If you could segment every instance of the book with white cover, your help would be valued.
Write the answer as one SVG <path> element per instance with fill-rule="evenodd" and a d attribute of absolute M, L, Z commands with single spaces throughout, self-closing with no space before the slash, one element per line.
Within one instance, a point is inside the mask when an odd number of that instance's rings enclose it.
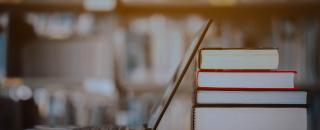
<path fill-rule="evenodd" d="M 307 92 L 305 91 L 213 91 L 201 90 L 197 90 L 196 95 L 196 103 L 199 104 L 280 104 L 301 105 L 306 105 L 307 103 Z"/>
<path fill-rule="evenodd" d="M 203 88 L 226 89 L 246 89 L 244 88 L 261 89 L 294 89 L 294 76 L 296 72 L 294 71 L 276 71 L 278 70 L 271 71 L 253 70 L 255 71 L 233 70 L 200 70 L 199 72 L 198 70 L 197 80 L 197 84 L 199 88 Z"/>
<path fill-rule="evenodd" d="M 279 64 L 279 57 L 278 50 L 276 49 L 231 49 L 211 48 L 205 48 L 200 51 L 199 58 L 199 68 L 202 69 L 250 69 L 248 70 L 255 69 L 277 69 Z"/>
<path fill-rule="evenodd" d="M 194 130 L 307 130 L 307 112 L 306 108 L 274 108 L 252 107 L 234 107 L 230 108 L 226 107 L 195 107 L 194 110 L 194 122 L 193 126 Z"/>

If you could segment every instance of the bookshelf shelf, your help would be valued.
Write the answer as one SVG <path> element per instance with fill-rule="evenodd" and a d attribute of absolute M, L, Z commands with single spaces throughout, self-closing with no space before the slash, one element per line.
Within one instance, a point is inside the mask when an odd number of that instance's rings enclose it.
<path fill-rule="evenodd" d="M 6 3 L 1 3 L 0 6 L 0 10 L 3 11 L 72 11 L 79 12 L 84 11 L 82 5 L 78 4 L 45 4 L 27 3 L 20 3 L 16 4 Z"/>
<path fill-rule="evenodd" d="M 65 11 L 78 12 L 90 12 L 100 14 L 116 13 L 125 16 L 132 16 L 149 15 L 157 13 L 160 13 L 168 15 L 174 15 L 197 14 L 204 15 L 204 16 L 217 18 L 240 17 L 254 16 L 255 17 L 265 16 L 269 17 L 276 16 L 319 16 L 320 12 L 320 2 L 280 3 L 249 4 L 245 4 L 227 5 L 224 6 L 220 5 L 214 5 L 206 3 L 190 4 L 147 4 L 125 3 L 119 2 L 115 9 L 112 11 L 89 11 L 84 8 L 82 2 L 74 3 L 48 3 L 44 2 L 40 3 L 29 3 L 23 2 L 21 3 L 0 3 L 0 11 L 24 11 L 47 12 L 61 12 Z"/>
<path fill-rule="evenodd" d="M 12 11 L 31 12 L 73 12 L 77 13 L 86 12 L 98 14 L 107 14 L 113 12 L 111 11 L 92 11 L 85 9 L 85 8 L 81 2 L 77 3 L 45 3 L 47 2 L 39 3 L 29 3 L 23 2 L 21 3 L 0 3 L 0 11 L 4 12 L 5 11 Z"/>
<path fill-rule="evenodd" d="M 120 4 L 117 9 L 117 13 L 118 12 L 123 15 L 133 15 L 131 14 L 140 15 L 148 15 L 156 13 L 161 13 L 170 15 L 193 14 L 200 14 L 206 16 L 217 18 L 236 17 L 253 16 L 257 17 L 262 16 L 287 16 L 314 16 L 314 15 L 318 16 L 320 13 L 320 3 L 318 2 L 308 3 L 304 2 L 302 3 L 277 3 L 255 4 L 242 4 L 226 6 L 218 6 L 207 4 L 180 5 L 171 5 L 163 4 L 159 5 L 155 4 Z"/>

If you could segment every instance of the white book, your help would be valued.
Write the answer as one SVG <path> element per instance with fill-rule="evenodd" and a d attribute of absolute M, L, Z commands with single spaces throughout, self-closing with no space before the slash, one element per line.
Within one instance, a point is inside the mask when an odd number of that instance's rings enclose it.
<path fill-rule="evenodd" d="M 199 87 L 218 88 L 258 88 L 267 89 L 271 88 L 282 89 L 293 89 L 294 87 L 294 78 L 295 72 L 293 71 L 229 71 L 207 70 L 201 70 L 199 71 L 198 72 L 198 78 L 197 83 Z"/>
<path fill-rule="evenodd" d="M 200 51 L 199 60 L 199 68 L 202 69 L 277 69 L 279 64 L 279 57 L 278 50 L 276 49 L 259 49 L 255 50 L 251 49 L 223 49 L 205 48 L 207 49 L 203 49 Z"/>
<path fill-rule="evenodd" d="M 307 92 L 305 91 L 214 91 L 198 90 L 197 92 L 196 99 L 196 103 L 199 104 L 280 104 L 303 105 L 307 104 Z"/>
<path fill-rule="evenodd" d="M 201 107 L 194 108 L 194 129 L 197 130 L 307 130 L 307 112 L 306 108 L 246 108 L 237 107 L 231 108 Z"/>

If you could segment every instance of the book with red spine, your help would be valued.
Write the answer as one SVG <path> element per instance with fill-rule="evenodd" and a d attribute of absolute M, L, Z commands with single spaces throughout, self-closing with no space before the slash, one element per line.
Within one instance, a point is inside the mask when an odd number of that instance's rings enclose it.
<path fill-rule="evenodd" d="M 279 91 L 284 90 L 298 90 L 294 85 L 294 75 L 298 72 L 290 70 L 213 70 L 203 69 L 197 71 L 196 82 L 197 86 L 197 90 L 253 90 L 270 91 L 275 90 Z"/>

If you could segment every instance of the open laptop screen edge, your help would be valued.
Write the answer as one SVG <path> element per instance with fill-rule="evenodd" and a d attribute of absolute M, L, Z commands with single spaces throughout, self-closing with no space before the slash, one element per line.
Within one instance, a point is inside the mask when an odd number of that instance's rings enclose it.
<path fill-rule="evenodd" d="M 169 86 L 166 91 L 165 93 L 164 100 L 157 109 L 152 117 L 148 123 L 148 127 L 151 128 L 153 129 L 151 130 L 156 130 L 158 126 L 173 98 L 182 81 L 182 80 L 190 65 L 200 47 L 201 44 L 212 22 L 212 20 L 208 20 L 208 22 L 202 27 L 200 31 L 200 35 L 199 36 L 199 32 L 191 44 L 188 50 L 187 51 L 185 56 L 181 62 L 181 63 L 179 66 L 173 79 L 173 86 Z"/>

